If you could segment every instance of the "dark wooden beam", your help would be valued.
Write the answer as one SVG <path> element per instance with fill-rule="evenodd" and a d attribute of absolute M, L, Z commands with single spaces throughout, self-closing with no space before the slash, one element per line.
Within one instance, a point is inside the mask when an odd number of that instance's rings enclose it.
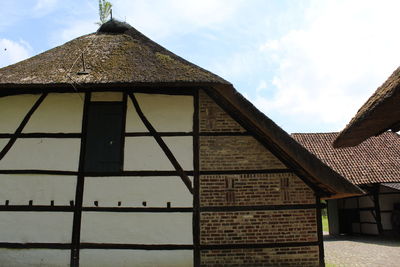
<path fill-rule="evenodd" d="M 194 209 L 193 214 L 193 232 L 194 252 L 193 263 L 194 267 L 199 267 L 201 264 L 200 241 L 200 194 L 200 164 L 199 166 L 200 158 L 200 150 L 199 127 L 199 93 L 197 90 L 194 95 L 194 103 L 193 126 L 193 156 L 194 178 L 194 190 L 193 205 Z"/>
<path fill-rule="evenodd" d="M 85 93 L 85 98 L 84 103 L 82 125 L 82 133 L 79 162 L 77 182 L 76 188 L 75 201 L 75 207 L 73 220 L 72 237 L 72 243 L 70 259 L 70 266 L 75 267 L 79 267 L 79 259 L 80 239 L 82 208 L 83 199 L 84 181 L 85 176 L 83 174 L 85 164 L 84 159 L 85 159 L 87 131 L 88 111 L 91 97 L 91 93 Z"/>
<path fill-rule="evenodd" d="M 324 251 L 323 238 L 323 231 L 322 220 L 321 205 L 321 201 L 320 197 L 316 197 L 316 205 L 317 207 L 316 212 L 317 230 L 318 236 L 319 256 L 319 265 L 320 267 L 324 267 L 325 265 Z"/>
<path fill-rule="evenodd" d="M 379 196 L 380 184 L 376 184 L 375 186 L 374 184 L 373 197 L 374 207 L 375 213 L 375 217 L 379 234 L 383 234 L 383 229 L 381 216 L 380 205 Z"/>
<path fill-rule="evenodd" d="M 170 207 L 172 208 L 164 207 L 84 207 L 83 206 L 82 211 L 95 212 L 126 212 L 133 213 L 137 212 L 142 213 L 188 213 L 193 212 L 193 208 L 189 207 Z"/>
<path fill-rule="evenodd" d="M 71 249 L 71 244 L 67 243 L 18 243 L 4 242 L 0 242 L 0 248 L 20 249 Z"/>
<path fill-rule="evenodd" d="M 81 243 L 81 249 L 105 249 L 110 250 L 108 249 L 129 250 L 191 250 L 193 249 L 193 245 L 185 244 L 126 244 L 104 243 Z"/>
<path fill-rule="evenodd" d="M 319 242 L 311 241 L 309 242 L 298 242 L 276 243 L 257 243 L 235 244 L 215 244 L 201 245 L 201 250 L 212 250 L 231 249 L 242 249 L 263 248 L 273 248 L 294 247 L 315 246 L 319 245 Z"/>
<path fill-rule="evenodd" d="M 231 212 L 238 211 L 255 211 L 266 210 L 264 211 L 271 210 L 289 210 L 310 209 L 315 209 L 320 205 L 314 204 L 294 204 L 290 205 L 261 205 L 255 206 L 257 205 L 251 206 L 217 206 L 211 207 L 213 206 L 201 207 L 200 210 L 202 212 L 228 212 L 233 211 Z"/>
<path fill-rule="evenodd" d="M 17 133 L 10 134 L 4 133 L 0 133 L 0 138 L 81 138 L 81 134 L 79 133 L 47 133 L 38 132 L 34 133 L 23 133 L 15 134 Z"/>

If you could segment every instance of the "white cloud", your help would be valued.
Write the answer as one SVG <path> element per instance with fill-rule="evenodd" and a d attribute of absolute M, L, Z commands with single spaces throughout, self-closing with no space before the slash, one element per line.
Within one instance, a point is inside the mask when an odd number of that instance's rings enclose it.
<path fill-rule="evenodd" d="M 315 1 L 307 8 L 305 16 L 307 23 L 303 26 L 288 32 L 278 39 L 268 40 L 262 45 L 260 50 L 268 56 L 276 65 L 276 70 L 269 84 L 277 89 L 273 97 L 268 98 L 258 95 L 254 100 L 255 104 L 267 114 L 273 110 L 289 116 L 293 116 L 317 123 L 330 123 L 339 131 L 350 119 L 371 94 L 391 73 L 400 64 L 400 37 L 398 33 L 398 10 L 400 10 L 400 1 Z"/>
<path fill-rule="evenodd" d="M 152 1 L 142 0 L 131 1 L 125 0 L 115 0 L 113 3 L 113 13 L 117 19 L 125 20 L 132 25 L 152 36 L 157 38 L 161 38 L 175 34 L 187 33 L 201 27 L 218 27 L 219 24 L 226 23 L 229 19 L 233 19 L 236 12 L 240 11 L 240 7 L 246 2 L 242 0 L 170 0 L 171 1 L 159 0 Z"/>
<path fill-rule="evenodd" d="M 0 68 L 3 67 L 10 65 L 25 59 L 29 57 L 31 54 L 32 49 L 28 43 L 22 40 L 18 42 L 6 39 L 0 39 Z"/>

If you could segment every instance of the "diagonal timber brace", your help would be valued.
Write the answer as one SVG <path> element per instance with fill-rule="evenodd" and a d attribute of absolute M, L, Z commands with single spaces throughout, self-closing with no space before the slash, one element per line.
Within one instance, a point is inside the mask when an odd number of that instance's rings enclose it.
<path fill-rule="evenodd" d="M 137 113 L 144 124 L 150 133 L 154 138 L 159 145 L 174 167 L 176 171 L 190 192 L 193 194 L 193 189 L 192 184 L 189 178 L 184 171 L 176 159 L 173 154 L 159 134 L 152 125 L 147 119 L 143 113 L 133 93 L 130 93 L 129 96 L 135 108 Z"/>
<path fill-rule="evenodd" d="M 43 93 L 38 99 L 32 107 L 25 116 L 24 118 L 16 130 L 13 136 L 2 150 L 1 150 L 0 155 L 0 159 L 1 161 L 14 144 L 18 137 L 22 132 L 25 126 L 26 126 L 30 119 L 33 114 L 47 96 L 47 93 Z"/>

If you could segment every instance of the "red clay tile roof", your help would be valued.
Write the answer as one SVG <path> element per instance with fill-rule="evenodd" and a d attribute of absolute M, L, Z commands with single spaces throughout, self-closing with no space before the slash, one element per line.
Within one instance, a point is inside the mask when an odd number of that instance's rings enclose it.
<path fill-rule="evenodd" d="M 393 182 L 400 182 L 400 136 L 392 132 L 386 132 L 377 137 L 372 137 L 356 147 L 342 148 L 337 149 L 333 148 L 332 143 L 338 135 L 338 133 L 298 133 L 292 134 L 292 137 L 334 170 L 352 182 L 357 185 L 370 183 Z"/>

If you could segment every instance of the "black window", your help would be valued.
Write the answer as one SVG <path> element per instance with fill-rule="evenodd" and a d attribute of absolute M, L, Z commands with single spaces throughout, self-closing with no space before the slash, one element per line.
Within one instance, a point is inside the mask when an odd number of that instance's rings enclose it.
<path fill-rule="evenodd" d="M 123 161 L 122 148 L 123 114 L 123 102 L 91 102 L 88 108 L 86 144 L 86 148 L 84 170 L 90 172 L 116 172 L 122 170 L 122 159 Z"/>

